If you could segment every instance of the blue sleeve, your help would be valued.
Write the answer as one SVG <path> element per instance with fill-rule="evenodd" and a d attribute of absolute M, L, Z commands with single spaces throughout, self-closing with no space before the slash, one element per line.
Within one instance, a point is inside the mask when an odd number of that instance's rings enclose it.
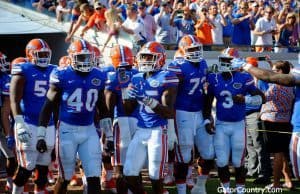
<path fill-rule="evenodd" d="M 262 92 L 266 92 L 268 90 L 269 86 L 270 85 L 266 82 L 261 80 L 258 80 L 257 84 L 258 90 L 259 88 Z"/>
<path fill-rule="evenodd" d="M 162 83 L 164 87 L 164 88 L 175 87 L 177 87 L 179 83 L 179 80 L 175 73 L 169 71 L 165 71 L 164 80 L 163 78 Z"/>
<path fill-rule="evenodd" d="M 2 86 L 1 91 L 2 95 L 10 96 L 9 95 L 10 81 L 11 77 L 8 75 L 4 75 L 2 79 L 2 84 L 1 88 Z"/>
<path fill-rule="evenodd" d="M 182 76 L 182 71 L 181 66 L 182 65 L 178 64 L 179 60 L 176 60 L 172 62 L 168 65 L 167 66 L 167 70 L 174 73 L 178 76 Z"/>
<path fill-rule="evenodd" d="M 25 66 L 27 66 L 27 64 L 25 63 L 21 64 L 17 64 L 13 65 L 11 72 L 11 75 L 25 75 L 26 70 Z"/>
<path fill-rule="evenodd" d="M 116 72 L 108 72 L 107 75 L 107 79 L 105 83 L 105 89 L 111 91 L 115 91 L 115 87 L 116 88 L 118 84 Z"/>
<path fill-rule="evenodd" d="M 174 25 L 179 29 L 181 29 L 180 25 L 181 23 L 181 19 L 175 19 L 174 21 Z"/>
<path fill-rule="evenodd" d="M 248 74 L 244 74 L 245 86 L 246 92 L 249 92 L 257 90 L 257 86 L 256 88 L 255 83 L 253 77 L 251 75 L 247 73 Z"/>

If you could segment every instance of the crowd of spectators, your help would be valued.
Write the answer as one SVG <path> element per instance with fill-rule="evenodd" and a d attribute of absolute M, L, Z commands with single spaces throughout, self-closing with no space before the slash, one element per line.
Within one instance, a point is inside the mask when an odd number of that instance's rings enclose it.
<path fill-rule="evenodd" d="M 221 45 L 223 46 L 237 46 L 243 50 L 260 52 L 264 51 L 285 52 L 299 52 L 299 3 L 295 0 L 31 0 L 31 6 L 39 11 L 43 11 L 54 12 L 58 22 L 71 22 L 71 26 L 65 41 L 70 41 L 75 32 L 83 25 L 83 29 L 79 34 L 83 37 L 85 32 L 90 29 L 109 33 L 109 38 L 105 41 L 105 46 L 112 37 L 118 38 L 118 35 L 121 29 L 126 33 L 135 41 L 140 44 L 146 41 L 156 40 L 169 48 L 170 45 L 176 45 L 178 41 L 183 35 L 190 34 L 198 36 L 204 45 L 204 50 L 209 50 L 217 48 Z M 105 16 L 111 17 L 111 12 L 118 16 L 117 21 L 111 22 L 106 21 L 111 19 Z M 109 15 L 104 13 L 109 11 Z M 135 20 L 135 14 L 138 16 Z"/>

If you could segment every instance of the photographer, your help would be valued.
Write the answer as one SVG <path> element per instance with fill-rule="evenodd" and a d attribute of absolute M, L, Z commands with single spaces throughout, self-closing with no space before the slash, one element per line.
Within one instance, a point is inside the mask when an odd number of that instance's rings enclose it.
<path fill-rule="evenodd" d="M 196 24 L 197 20 L 194 14 L 190 11 L 188 7 L 184 7 L 183 9 L 175 9 L 171 15 L 170 21 L 170 25 L 176 27 L 178 31 L 177 38 L 177 42 L 185 35 L 193 35 L 195 34 L 195 30 L 194 25 Z M 182 18 L 178 17 L 175 20 L 175 16 L 181 13 L 182 12 L 183 12 L 183 16 Z"/>
<path fill-rule="evenodd" d="M 164 46 L 176 43 L 174 42 L 176 38 L 176 28 L 172 27 L 170 24 L 171 11 L 171 6 L 169 2 L 162 2 L 162 6 L 159 14 L 156 14 L 154 17 L 155 22 L 157 26 L 157 28 L 155 38 L 156 41 L 164 45 Z"/>
<path fill-rule="evenodd" d="M 206 7 L 202 7 L 200 14 L 199 12 L 200 17 L 197 21 L 196 26 L 195 24 L 196 31 L 196 35 L 199 39 L 203 45 L 203 49 L 207 51 L 211 50 L 211 45 L 213 44 L 212 33 L 212 29 L 216 27 L 215 26 L 208 16 L 208 10 Z"/>

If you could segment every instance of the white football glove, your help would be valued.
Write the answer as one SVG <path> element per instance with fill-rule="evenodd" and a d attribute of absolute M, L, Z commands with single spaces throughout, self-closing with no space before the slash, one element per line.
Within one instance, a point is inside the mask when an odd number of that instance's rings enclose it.
<path fill-rule="evenodd" d="M 15 121 L 15 127 L 18 139 L 21 143 L 28 143 L 30 141 L 31 137 L 32 137 L 28 127 L 24 121 L 23 116 L 21 115 L 16 115 L 14 119 Z"/>
<path fill-rule="evenodd" d="M 112 122 L 111 118 L 103 118 L 105 119 L 101 119 L 99 124 L 100 126 L 100 128 L 104 133 L 106 137 L 106 139 L 110 141 L 113 140 L 112 124 Z"/>
<path fill-rule="evenodd" d="M 175 125 L 174 121 L 175 123 L 174 119 L 168 119 L 168 133 L 167 131 L 168 139 L 168 150 L 171 151 L 174 149 L 175 144 L 178 144 L 178 141 L 177 136 L 175 132 Z"/>

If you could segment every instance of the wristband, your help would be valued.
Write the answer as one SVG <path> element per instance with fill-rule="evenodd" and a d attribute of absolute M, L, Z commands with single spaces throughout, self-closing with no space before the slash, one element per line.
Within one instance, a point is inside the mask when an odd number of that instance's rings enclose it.
<path fill-rule="evenodd" d="M 204 121 L 204 125 L 209 124 L 211 124 L 211 120 L 209 119 L 205 119 Z"/>

